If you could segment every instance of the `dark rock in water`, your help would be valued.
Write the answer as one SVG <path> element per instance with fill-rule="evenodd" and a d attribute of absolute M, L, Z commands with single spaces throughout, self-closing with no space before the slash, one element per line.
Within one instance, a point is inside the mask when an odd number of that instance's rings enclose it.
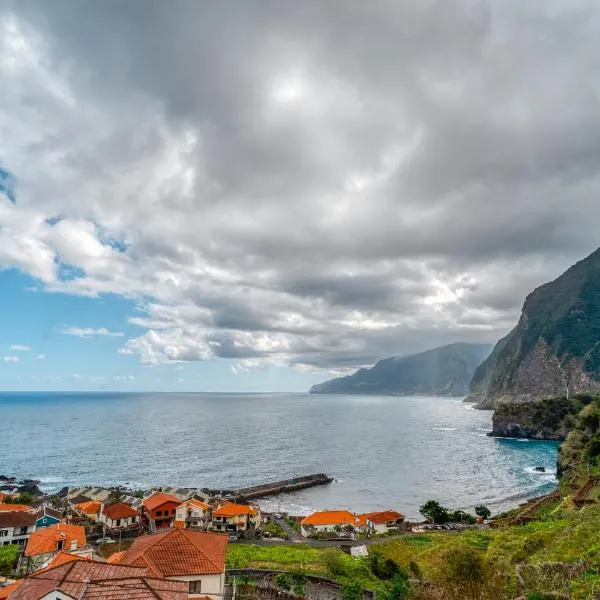
<path fill-rule="evenodd" d="M 545 467 L 541 466 L 537 466 L 533 469 L 537 472 L 540 472 L 545 473 L 546 471 Z"/>
<path fill-rule="evenodd" d="M 561 441 L 565 439 L 572 425 L 573 420 L 587 402 L 587 397 L 573 397 L 569 399 L 563 398 L 543 399 L 532 401 L 525 401 L 503 400 L 498 403 L 492 419 L 493 428 L 490 435 L 496 437 L 503 437 Z"/>

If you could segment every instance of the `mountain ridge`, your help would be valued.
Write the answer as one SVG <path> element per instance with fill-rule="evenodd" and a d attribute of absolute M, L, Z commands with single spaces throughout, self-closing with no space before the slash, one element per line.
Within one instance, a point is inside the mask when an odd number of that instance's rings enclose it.
<path fill-rule="evenodd" d="M 493 347 L 489 344 L 472 344 L 464 342 L 457 342 L 408 356 L 396 356 L 380 360 L 372 368 L 362 368 L 350 375 L 325 381 L 311 387 L 310 394 L 372 394 L 462 396 L 468 393 L 469 383 L 476 368 L 485 358 Z"/>
<path fill-rule="evenodd" d="M 538 287 L 526 297 L 518 324 L 498 342 L 490 355 L 476 370 L 470 385 L 471 396 L 466 400 L 479 402 L 480 408 L 492 408 L 500 401 L 537 399 L 600 391 L 600 248 L 569 268 L 557 278 Z"/>

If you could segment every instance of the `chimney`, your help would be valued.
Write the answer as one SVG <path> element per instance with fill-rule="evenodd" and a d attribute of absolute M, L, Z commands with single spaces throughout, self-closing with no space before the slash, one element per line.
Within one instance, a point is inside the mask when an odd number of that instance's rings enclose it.
<path fill-rule="evenodd" d="M 70 549 L 72 550 L 76 550 L 77 548 L 77 540 L 72 540 L 70 545 Z"/>

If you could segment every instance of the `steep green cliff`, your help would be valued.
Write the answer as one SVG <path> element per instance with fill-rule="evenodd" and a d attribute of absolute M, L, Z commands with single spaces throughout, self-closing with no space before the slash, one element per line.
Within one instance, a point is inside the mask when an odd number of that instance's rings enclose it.
<path fill-rule="evenodd" d="M 470 385 L 471 400 L 480 402 L 482 408 L 492 408 L 500 398 L 521 399 L 545 398 L 584 392 L 594 392 L 600 390 L 600 249 L 569 269 L 554 281 L 539 287 L 526 298 L 518 325 L 505 337 L 500 340 L 489 357 L 476 370 Z"/>
<path fill-rule="evenodd" d="M 491 348 L 489 345 L 456 343 L 407 357 L 395 357 L 382 360 L 370 369 L 361 369 L 349 376 L 330 380 L 312 387 L 310 392 L 317 394 L 333 394 L 337 393 L 356 394 L 438 395 L 451 396 L 461 396 L 468 393 L 468 386 L 475 369 L 488 354 Z"/>

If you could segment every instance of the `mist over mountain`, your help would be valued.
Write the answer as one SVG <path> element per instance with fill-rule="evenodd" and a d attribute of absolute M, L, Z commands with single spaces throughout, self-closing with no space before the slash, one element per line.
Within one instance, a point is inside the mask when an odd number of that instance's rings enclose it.
<path fill-rule="evenodd" d="M 311 388 L 310 392 L 316 394 L 380 394 L 460 396 L 468 394 L 469 384 L 477 366 L 489 355 L 492 345 L 484 344 L 455 343 L 410 356 L 386 358 L 378 362 L 371 368 L 362 368 L 351 375 L 326 381 Z"/>

